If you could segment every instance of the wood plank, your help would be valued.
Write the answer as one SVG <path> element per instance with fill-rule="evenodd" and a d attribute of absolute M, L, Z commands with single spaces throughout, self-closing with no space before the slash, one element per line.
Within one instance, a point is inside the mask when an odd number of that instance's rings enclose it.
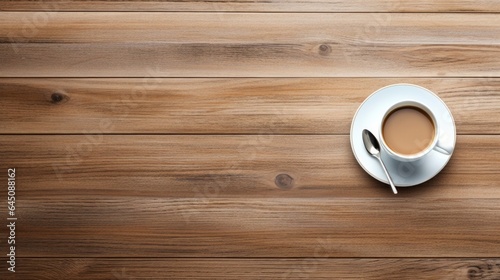
<path fill-rule="evenodd" d="M 312 258 L 323 245 L 327 248 L 330 257 L 366 257 L 370 258 L 389 257 L 497 257 L 500 253 L 500 205 L 497 198 L 463 199 L 406 198 L 395 196 L 381 199 L 373 198 L 248 198 L 244 196 L 237 198 L 216 198 L 206 201 L 196 198 L 127 198 L 110 195 L 100 196 L 89 190 L 87 195 L 57 196 L 53 190 L 43 198 L 35 198 L 21 188 L 26 184 L 19 173 L 19 193 L 16 200 L 16 232 L 17 254 L 24 257 L 299 257 Z"/>
<path fill-rule="evenodd" d="M 352 154 L 348 136 L 291 136 L 287 135 L 223 136 L 146 136 L 132 135 L 125 137 L 119 135 L 105 136 L 97 134 L 73 136 L 0 136 L 1 169 L 16 167 L 24 191 L 29 198 L 47 198 L 89 196 L 99 197 L 144 198 L 242 198 L 393 198 L 387 186 L 370 177 L 358 165 Z M 401 189 L 399 198 L 500 198 L 498 166 L 500 162 L 500 136 L 459 136 L 455 152 L 450 162 L 438 176 L 421 186 Z M 286 174 L 294 180 L 289 184 L 276 182 L 280 174 Z"/>
<path fill-rule="evenodd" d="M 0 0 L 0 10 L 11 11 L 124 11 L 203 11 L 214 12 L 218 11 L 233 12 L 243 11 L 248 12 L 500 12 L 500 2 L 493 0 L 433 0 L 424 0 L 416 2 L 393 0 L 373 0 L 369 1 L 357 0 L 342 0 L 338 1 L 320 0 L 310 0 L 306 1 L 296 0 L 266 0 L 247 1 L 243 0 L 209 1 L 188 0 L 184 1 L 166 0 L 154 0 L 150 1 L 132 0 L 55 0 L 32 1 L 28 0 Z"/>
<path fill-rule="evenodd" d="M 120 280 L 131 279 L 223 279 L 245 280 L 250 279 L 333 279 L 361 279 L 384 280 L 388 279 L 413 280 L 417 277 L 423 280 L 432 280 L 436 279 L 449 280 L 496 279 L 500 276 L 500 259 L 418 259 L 414 258 L 394 259 L 327 259 L 318 257 L 306 259 L 230 259 L 219 258 L 215 259 L 182 259 L 177 258 L 155 259 L 132 258 L 128 259 L 90 258 L 23 258 L 19 259 L 19 269 L 15 274 L 16 278 L 1 270 L 2 279 L 48 279 L 101 280 L 116 279 Z M 327 256 L 326 252 L 318 251 L 318 256 Z"/>
<path fill-rule="evenodd" d="M 229 134 L 234 133 L 257 134 L 349 134 L 352 118 L 359 105 L 370 93 L 386 85 L 404 82 L 422 85 L 437 93 L 449 106 L 454 116 L 458 134 L 500 134 L 500 79 L 496 78 L 284 78 L 232 78 L 226 79 L 130 78 L 126 79 L 112 78 L 76 79 L 0 78 L 0 97 L 4 106 L 0 118 L 0 133 L 177 133 L 200 134 L 210 133 Z"/>
<path fill-rule="evenodd" d="M 278 43 L 294 45 L 318 41 L 325 44 L 329 42 L 350 44 L 363 43 L 410 44 L 414 46 L 422 44 L 458 44 L 469 45 L 474 44 L 486 46 L 499 43 L 500 18 L 495 14 L 486 14 L 394 13 L 373 14 L 369 13 L 323 13 L 319 14 L 301 13 L 225 13 L 221 15 L 217 13 L 203 13 L 141 12 L 137 13 L 117 12 L 91 12 L 85 13 L 59 12 L 47 13 L 44 18 L 38 18 L 38 12 L 2 12 L 0 18 L 1 43 L 160 43 L 197 44 L 210 43 L 214 44 L 263 43 Z"/>
<path fill-rule="evenodd" d="M 0 55 L 3 59 L 0 69 L 0 77 L 143 77 L 152 75 L 158 77 L 388 77 L 415 76 L 500 76 L 500 17 L 494 14 L 349 14 L 239 13 L 75 13 L 61 12 L 47 13 L 43 19 L 37 19 L 37 13 L 5 12 L 0 15 Z"/>

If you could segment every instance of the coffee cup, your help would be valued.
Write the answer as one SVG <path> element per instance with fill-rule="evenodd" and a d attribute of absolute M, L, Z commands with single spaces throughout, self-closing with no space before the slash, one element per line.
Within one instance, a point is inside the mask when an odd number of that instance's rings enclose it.
<path fill-rule="evenodd" d="M 417 101 L 411 100 L 407 100 L 395 104 L 388 109 L 385 114 L 380 125 L 380 133 L 379 137 L 382 147 L 389 156 L 398 161 L 406 162 L 419 160 L 433 150 L 448 155 L 452 153 L 453 147 L 439 141 L 440 132 L 440 128 L 433 112 L 425 105 Z"/>

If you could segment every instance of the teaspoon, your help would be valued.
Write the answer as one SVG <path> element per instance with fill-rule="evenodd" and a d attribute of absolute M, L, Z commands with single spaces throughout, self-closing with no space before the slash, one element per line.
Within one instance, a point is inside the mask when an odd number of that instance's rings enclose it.
<path fill-rule="evenodd" d="M 391 177 L 390 176 L 381 158 L 380 153 L 380 146 L 378 141 L 375 137 L 369 130 L 365 129 L 364 129 L 362 133 L 363 142 L 366 149 L 373 157 L 377 158 L 381 165 L 391 186 L 393 193 L 396 194 L 398 193 L 396 188 Z"/>

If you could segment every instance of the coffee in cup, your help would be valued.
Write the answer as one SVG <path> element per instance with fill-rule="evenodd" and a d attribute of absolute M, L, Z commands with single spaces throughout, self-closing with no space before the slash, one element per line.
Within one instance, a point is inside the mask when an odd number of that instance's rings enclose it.
<path fill-rule="evenodd" d="M 382 134 L 386 144 L 393 152 L 403 155 L 413 155 L 423 151 L 431 145 L 434 137 L 435 137 L 435 129 L 433 120 L 425 111 L 417 107 L 409 105 L 397 108 L 391 111 L 386 117 L 382 126 Z"/>
<path fill-rule="evenodd" d="M 421 158 L 433 149 L 444 154 L 451 154 L 451 148 L 444 146 L 440 147 L 438 139 L 439 131 L 435 117 L 431 110 L 423 104 L 415 101 L 404 101 L 396 104 L 389 108 L 382 119 L 379 138 L 384 149 L 392 158 L 401 161 L 413 161 Z"/>

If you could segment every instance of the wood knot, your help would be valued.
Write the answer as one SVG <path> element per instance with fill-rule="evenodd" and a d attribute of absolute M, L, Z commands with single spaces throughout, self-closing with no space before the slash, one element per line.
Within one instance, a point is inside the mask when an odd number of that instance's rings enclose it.
<path fill-rule="evenodd" d="M 293 186 L 294 180 L 290 175 L 286 174 L 280 174 L 275 177 L 275 183 L 280 189 L 285 190 L 291 189 Z"/>
<path fill-rule="evenodd" d="M 470 266 L 468 269 L 467 273 L 468 279 L 472 280 L 476 279 L 480 279 L 482 277 L 483 271 L 481 267 L 477 266 Z"/>
<path fill-rule="evenodd" d="M 500 262 L 496 261 L 492 260 L 494 261 L 486 261 L 479 263 L 475 265 L 468 266 L 467 275 L 467 276 L 469 280 L 483 279 L 499 279 L 500 273 Z"/>
<path fill-rule="evenodd" d="M 329 45 L 325 44 L 321 44 L 319 47 L 319 54 L 325 56 L 329 55 L 332 51 L 331 47 Z"/>
<path fill-rule="evenodd" d="M 64 102 L 67 101 L 68 98 L 67 95 L 61 92 L 53 92 L 50 97 L 51 102 L 55 104 L 59 104 Z"/>

